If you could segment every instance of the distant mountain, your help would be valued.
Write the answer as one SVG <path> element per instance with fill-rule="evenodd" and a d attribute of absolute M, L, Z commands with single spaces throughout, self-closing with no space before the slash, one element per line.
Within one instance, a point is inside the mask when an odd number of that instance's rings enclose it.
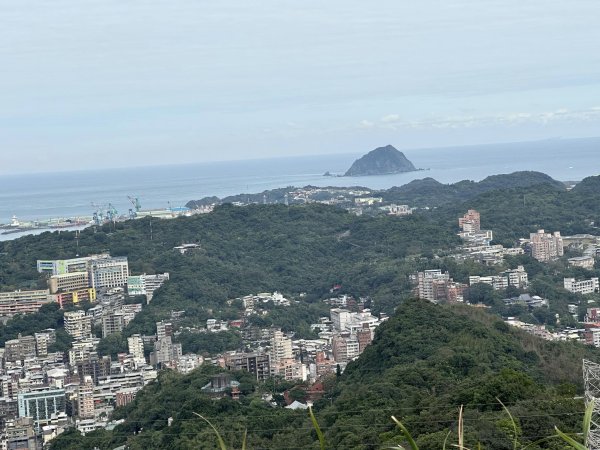
<path fill-rule="evenodd" d="M 391 174 L 415 171 L 417 170 L 413 164 L 406 158 L 404 154 L 391 145 L 377 148 L 368 153 L 355 161 L 345 174 L 344 176 L 363 176 Z"/>
<path fill-rule="evenodd" d="M 580 183 L 576 184 L 572 191 L 578 194 L 585 194 L 597 196 L 600 194 L 600 176 L 591 176 L 583 179 Z"/>
<path fill-rule="evenodd" d="M 509 174 L 494 175 L 477 182 L 465 180 L 452 184 L 443 184 L 431 178 L 412 181 L 405 185 L 391 188 L 381 193 L 384 200 L 419 206 L 437 207 L 451 203 L 463 202 L 490 191 L 534 186 L 544 184 L 558 190 L 566 190 L 565 185 L 545 174 L 533 171 L 522 171 Z"/>

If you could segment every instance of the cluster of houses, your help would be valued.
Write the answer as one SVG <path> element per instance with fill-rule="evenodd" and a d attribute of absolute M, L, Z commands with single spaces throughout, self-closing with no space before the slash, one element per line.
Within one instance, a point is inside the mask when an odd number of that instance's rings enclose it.
<path fill-rule="evenodd" d="M 279 198 L 275 203 L 294 204 L 300 204 L 317 203 L 336 206 L 343 208 L 356 215 L 360 215 L 367 213 L 372 215 L 385 214 L 395 216 L 406 216 L 412 214 L 414 209 L 407 205 L 401 205 L 385 201 L 381 196 L 373 196 L 374 192 L 365 188 L 327 187 L 305 186 L 307 187 L 297 188 L 284 194 L 283 198 Z M 236 206 L 246 206 L 253 203 L 257 203 L 255 196 L 252 200 L 231 202 Z M 273 199 L 269 199 L 269 196 L 265 193 L 262 200 L 262 204 L 273 203 Z"/>
<path fill-rule="evenodd" d="M 138 391 L 157 377 L 157 371 L 166 367 L 186 374 L 205 363 L 220 365 L 225 371 L 246 370 L 262 381 L 274 377 L 316 384 L 325 375 L 343 370 L 346 364 L 357 357 L 372 340 L 374 330 L 385 318 L 374 317 L 364 306 L 364 299 L 358 301 L 346 296 L 334 303 L 329 317 L 325 317 L 312 327 L 319 337 L 311 340 L 293 338 L 295 333 L 285 333 L 275 328 L 258 328 L 247 325 L 247 317 L 258 314 L 263 315 L 272 307 L 287 307 L 296 302 L 285 297 L 280 292 L 255 294 L 229 300 L 227 304 L 240 306 L 241 318 L 234 320 L 207 319 L 205 326 L 191 331 L 214 333 L 237 329 L 243 337 L 244 345 L 240 350 L 214 355 L 183 354 L 181 343 L 177 342 L 177 334 L 186 329 L 178 324 L 186 312 L 173 310 L 169 319 L 157 322 L 155 334 L 149 336 L 136 334 L 127 337 L 127 352 L 119 353 L 116 358 L 98 353 L 101 339 L 93 334 L 101 330 L 102 338 L 122 332 L 163 283 L 169 280 L 169 274 L 130 276 L 127 258 L 103 254 L 65 260 L 40 260 L 37 264 L 38 271 L 47 275 L 49 289 L 41 291 L 16 291 L 9 300 L 18 306 L 5 314 L 5 318 L 38 311 L 44 303 L 56 302 L 64 310 L 64 330 L 49 329 L 7 341 L 0 351 L 0 423 L 3 443 L 10 449 L 38 449 L 70 427 L 75 427 L 84 434 L 101 427 L 109 429 L 118 425 L 110 419 L 113 410 L 134 400 Z M 225 373 L 215 378 L 202 390 L 213 397 L 228 395 L 239 398 L 236 381 Z M 66 353 L 55 348 L 61 333 L 66 333 L 72 342 Z"/>
<path fill-rule="evenodd" d="M 215 363 L 229 370 L 244 370 L 253 374 L 258 381 L 265 381 L 272 377 L 280 377 L 289 381 L 304 381 L 312 384 L 317 382 L 325 375 L 344 370 L 347 363 L 357 358 L 372 341 L 375 330 L 379 324 L 386 320 L 387 316 L 374 317 L 369 309 L 352 310 L 341 308 L 331 308 L 329 317 L 324 317 L 317 323 L 311 325 L 311 329 L 315 331 L 318 337 L 314 339 L 297 339 L 293 332 L 286 333 L 276 328 L 260 328 L 248 327 L 241 330 L 245 345 L 243 350 L 226 352 L 215 359 Z"/>
<path fill-rule="evenodd" d="M 63 260 L 37 260 L 37 271 L 47 276 L 48 288 L 43 290 L 6 292 L 0 295 L 0 313 L 5 321 L 18 314 L 36 313 L 45 304 L 55 302 L 64 310 L 64 330 L 48 329 L 6 341 L 0 351 L 0 421 L 3 445 L 10 449 L 38 449 L 69 427 L 74 426 L 84 433 L 102 427 L 109 428 L 115 424 L 110 422 L 110 415 L 114 408 L 128 403 L 134 399 L 137 392 L 157 376 L 157 363 L 149 365 L 144 353 L 144 344 L 152 346 L 152 342 L 144 343 L 140 336 L 128 337 L 128 353 L 119 354 L 116 359 L 98 354 L 100 339 L 94 336 L 94 329 L 100 330 L 103 338 L 122 331 L 142 309 L 142 303 L 126 303 L 126 296 L 144 296 L 143 303 L 149 302 L 155 290 L 170 278 L 168 274 L 130 276 L 127 258 L 99 254 Z M 59 333 L 66 333 L 71 343 L 68 351 L 57 351 L 57 341 Z M 150 356 L 156 353 L 155 361 L 159 361 L 164 352 L 162 342 Z M 161 341 L 155 336 L 153 342 Z"/>

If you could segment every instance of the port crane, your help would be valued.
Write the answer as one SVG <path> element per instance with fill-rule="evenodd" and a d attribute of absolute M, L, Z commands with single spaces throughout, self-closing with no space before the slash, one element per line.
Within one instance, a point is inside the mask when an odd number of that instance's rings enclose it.
<path fill-rule="evenodd" d="M 94 209 L 93 216 L 93 220 L 94 224 L 98 226 L 104 223 L 105 217 L 106 208 L 104 206 L 96 204 L 92 201 L 91 205 Z"/>
<path fill-rule="evenodd" d="M 118 216 L 118 212 L 111 202 L 106 205 L 99 205 L 93 202 L 91 204 L 94 209 L 93 217 L 93 221 L 95 225 L 99 226 L 107 222 L 114 222 Z"/>
<path fill-rule="evenodd" d="M 129 218 L 132 219 L 136 218 L 138 214 L 141 209 L 141 205 L 140 201 L 138 197 L 127 196 L 127 197 L 132 205 L 132 208 L 129 209 Z"/>
<path fill-rule="evenodd" d="M 106 215 L 108 221 L 110 221 L 114 222 L 118 216 L 118 212 L 114 206 L 113 207 L 112 203 L 109 203 Z"/>

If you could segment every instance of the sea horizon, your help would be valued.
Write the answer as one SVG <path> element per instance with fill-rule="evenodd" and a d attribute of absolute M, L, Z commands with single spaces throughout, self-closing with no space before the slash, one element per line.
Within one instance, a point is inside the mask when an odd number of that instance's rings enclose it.
<path fill-rule="evenodd" d="M 494 144 L 427 148 L 402 151 L 420 171 L 389 175 L 362 177 L 324 177 L 323 173 L 343 174 L 361 154 L 336 154 L 249 159 L 232 161 L 214 161 L 199 163 L 89 170 L 0 175 L 0 223 L 9 223 L 12 216 L 25 221 L 44 220 L 63 217 L 91 217 L 96 205 L 112 204 L 120 214 L 126 214 L 131 205 L 127 197 L 139 198 L 143 209 L 151 209 L 183 206 L 189 201 L 211 196 L 223 197 L 245 193 L 258 193 L 266 190 L 289 186 L 362 186 L 372 189 L 384 189 L 405 184 L 416 179 L 431 177 L 442 183 L 452 183 L 464 180 L 478 181 L 490 175 L 528 170 L 543 172 L 560 181 L 578 181 L 588 176 L 597 175 L 600 170 L 600 137 L 596 138 L 552 139 Z"/>

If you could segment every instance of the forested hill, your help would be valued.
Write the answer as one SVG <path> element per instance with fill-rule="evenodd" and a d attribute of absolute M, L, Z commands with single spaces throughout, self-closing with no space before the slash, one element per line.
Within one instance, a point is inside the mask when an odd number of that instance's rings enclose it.
<path fill-rule="evenodd" d="M 441 450 L 448 430 L 456 423 L 458 405 L 465 405 L 468 448 L 477 448 L 478 441 L 485 448 L 512 448 L 504 414 L 497 398 L 507 405 L 518 421 L 522 442 L 527 443 L 552 434 L 554 425 L 565 428 L 578 426 L 583 403 L 572 399 L 582 386 L 581 361 L 583 357 L 598 358 L 600 351 L 574 344 L 543 341 L 508 327 L 505 323 L 481 309 L 462 305 L 442 306 L 419 300 L 410 300 L 401 305 L 394 316 L 377 330 L 375 340 L 355 362 L 349 364 L 338 386 L 338 393 L 333 405 L 322 412 L 329 430 L 329 438 L 333 448 L 376 448 L 380 445 L 393 443 L 395 434 L 389 422 L 390 413 L 400 417 L 417 438 L 421 450 Z M 359 447 L 364 442 L 371 442 L 373 447 Z M 456 434 L 449 441 L 456 443 Z"/>
<path fill-rule="evenodd" d="M 334 284 L 341 283 L 345 292 L 372 296 L 375 311 L 393 311 L 396 300 L 391 294 L 409 289 L 408 274 L 416 267 L 414 263 L 404 263 L 404 257 L 449 250 L 461 242 L 452 229 L 445 228 L 423 216 L 415 216 L 399 220 L 393 217 L 357 217 L 335 207 L 313 204 L 307 206 L 253 205 L 244 208 L 225 204 L 209 214 L 171 220 L 156 220 L 142 219 L 87 229 L 81 232 L 78 247 L 73 233 L 48 233 L 0 243 L 0 288 L 6 290 L 44 287 L 45 281 L 36 271 L 36 259 L 65 258 L 105 251 L 117 256 L 128 256 L 132 274 L 170 272 L 172 280 L 157 292 L 149 306 L 143 310 L 110 347 L 110 353 L 126 350 L 126 337 L 134 333 L 152 334 L 156 321 L 169 317 L 171 310 L 186 310 L 186 323 L 194 325 L 212 317 L 225 320 L 237 318 L 240 312 L 226 306 L 226 300 L 254 293 L 281 291 L 289 295 L 307 294 L 302 304 L 291 308 L 262 326 L 276 325 L 288 330 L 309 332 L 308 325 L 327 313 L 327 305 L 320 301 Z M 197 243 L 200 248 L 182 255 L 172 248 L 183 243 Z"/>
<path fill-rule="evenodd" d="M 249 294 L 278 290 L 299 301 L 286 308 L 273 307 L 266 316 L 250 316 L 249 324 L 295 332 L 298 338 L 315 338 L 309 326 L 328 314 L 331 286 L 342 285 L 338 292 L 364 298 L 375 313 L 397 314 L 379 329 L 373 346 L 336 382 L 329 382 L 324 400 L 315 405 L 332 448 L 376 449 L 399 438 L 388 417 L 393 413 L 403 418 L 419 438 L 423 449 L 439 449 L 448 429 L 456 420 L 456 405 L 468 405 L 469 444 L 480 441 L 492 448 L 513 448 L 507 444 L 507 423 L 494 399 L 497 394 L 518 417 L 523 440 L 545 437 L 555 423 L 571 431 L 580 417 L 581 403 L 572 400 L 580 386 L 580 358 L 587 351 L 598 361 L 597 351 L 573 344 L 547 343 L 510 331 L 503 323 L 476 309 L 437 306 L 411 300 L 410 273 L 434 267 L 449 271 L 456 281 L 466 282 L 469 274 L 492 274 L 491 269 L 472 262 L 460 263 L 444 256 L 453 253 L 459 244 L 457 218 L 472 206 L 481 212 L 483 228 L 492 228 L 499 239 L 514 240 L 540 228 L 570 232 L 593 232 L 600 216 L 600 194 L 597 177 L 587 179 L 570 192 L 551 180 L 535 176 L 541 183 L 522 187 L 506 186 L 405 217 L 357 217 L 337 207 L 314 204 L 287 207 L 283 205 L 218 206 L 212 213 L 171 220 L 141 219 L 85 229 L 76 241 L 73 232 L 48 233 L 0 243 L 0 290 L 26 289 L 44 285 L 44 280 L 35 270 L 35 259 L 65 258 L 106 251 L 116 256 L 128 256 L 132 274 L 169 272 L 172 279 L 156 292 L 153 299 L 124 330 L 100 341 L 99 354 L 114 354 L 127 350 L 127 335 L 154 333 L 157 320 L 169 319 L 172 310 L 185 310 L 180 327 L 197 326 L 210 318 L 230 320 L 239 318 L 244 306 L 230 299 Z M 280 448 L 291 442 L 299 448 L 314 448 L 314 435 L 305 414 L 272 409 L 260 399 L 267 387 L 255 385 L 242 374 L 235 375 L 243 385 L 243 401 L 213 402 L 198 392 L 215 370 L 207 367 L 185 377 L 165 372 L 128 407 L 117 412 L 117 416 L 131 419 L 113 432 L 99 431 L 83 439 L 71 432 L 57 440 L 55 449 L 112 448 L 128 439 L 132 448 L 215 448 L 211 433 L 191 412 L 205 412 L 229 432 L 228 437 L 237 443 L 247 425 L 253 448 Z M 184 352 L 201 350 L 206 356 L 240 347 L 239 333 L 180 334 Z M 13 339 L 17 333 L 30 334 L 61 323 L 63 312 L 43 310 L 47 320 L 37 315 L 14 319 L 0 329 L 0 340 Z M 564 297 L 549 305 L 565 322 L 568 318 Z M 183 243 L 196 243 L 199 247 L 183 255 L 172 248 Z M 505 176 L 488 180 L 487 185 L 505 186 Z M 547 276 L 558 275 L 553 272 L 565 260 L 549 267 Z M 166 430 L 168 417 L 176 419 L 172 428 Z M 528 264 L 532 260 L 524 255 L 518 264 Z M 532 295 L 539 284 L 532 280 Z M 517 309 L 517 315 L 532 316 Z"/>
<path fill-rule="evenodd" d="M 467 209 L 474 208 L 481 213 L 483 229 L 493 229 L 495 240 L 509 246 L 515 246 L 519 238 L 528 237 L 531 232 L 540 229 L 559 231 L 564 235 L 571 235 L 580 233 L 599 234 L 598 227 L 600 223 L 600 176 L 587 177 L 569 191 L 555 182 L 536 184 L 530 186 L 512 187 L 487 191 L 461 202 L 446 202 L 433 211 L 430 216 L 450 226 L 456 224 L 456 218 L 462 215 Z"/>
<path fill-rule="evenodd" d="M 380 196 L 386 201 L 410 205 L 414 207 L 436 207 L 453 203 L 460 203 L 473 198 L 486 192 L 520 187 L 524 188 L 539 185 L 547 185 L 563 192 L 567 187 L 561 182 L 557 181 L 545 174 L 533 171 L 522 171 L 509 174 L 503 174 L 490 176 L 478 182 L 465 180 L 452 184 L 443 184 L 431 178 L 426 178 L 412 181 L 404 185 L 390 188 L 386 190 L 373 191 L 374 195 Z M 294 192 L 298 188 L 290 186 L 251 194 L 247 193 L 230 196 L 221 199 L 217 197 L 206 197 L 202 199 L 189 201 L 186 205 L 192 209 L 211 204 L 242 202 L 252 203 L 262 203 L 264 199 L 268 203 L 284 203 L 285 195 Z M 368 190 L 368 187 L 348 186 L 347 189 Z M 335 187 L 322 187 L 326 189 L 340 189 Z M 304 186 L 305 189 L 312 186 Z"/>
<path fill-rule="evenodd" d="M 390 320 L 378 328 L 374 341 L 338 380 L 325 381 L 326 396 L 315 404 L 318 421 L 325 432 L 327 448 L 373 450 L 401 443 L 402 439 L 390 418 L 391 414 L 401 418 L 416 437 L 420 450 L 440 450 L 449 430 L 456 430 L 458 405 L 465 405 L 465 433 L 469 449 L 481 443 L 484 448 L 513 449 L 512 427 L 497 398 L 508 406 L 517 422 L 519 440 L 525 444 L 551 436 L 555 425 L 570 432 L 578 430 L 584 403 L 575 397 L 581 394 L 581 357 L 599 358 L 599 350 L 575 344 L 542 341 L 535 337 L 512 330 L 500 320 L 476 308 L 453 306 L 438 306 L 419 300 L 411 300 L 404 303 Z M 282 409 L 274 410 L 260 399 L 261 392 L 275 387 L 257 386 L 250 376 L 240 373 L 233 374 L 241 382 L 242 398 L 239 402 L 226 399 L 215 402 L 199 390 L 218 369 L 205 367 L 185 376 L 163 371 L 159 379 L 138 395 L 133 403 L 117 411 L 116 417 L 126 420 L 112 432 L 97 431 L 84 438 L 73 432 L 58 437 L 52 444 L 52 450 L 85 450 L 94 448 L 111 448 L 127 443 L 129 449 L 216 449 L 216 440 L 208 426 L 192 413 L 198 412 L 211 418 L 232 448 L 239 448 L 244 430 L 248 429 L 248 448 L 278 448 L 315 449 L 316 437 L 306 413 Z M 532 448 L 564 448 L 551 441 Z M 456 443 L 456 433 L 448 437 L 449 447 Z M 167 426 L 168 417 L 173 417 L 172 426 Z"/>
<path fill-rule="evenodd" d="M 509 174 L 503 174 L 490 176 L 478 182 L 465 180 L 452 184 L 443 184 L 431 178 L 427 178 L 420 180 L 415 180 L 403 186 L 391 188 L 380 192 L 384 200 L 408 204 L 412 206 L 427 207 L 436 207 L 446 205 L 451 203 L 458 204 L 476 197 L 487 192 L 518 188 L 525 188 L 538 185 L 547 185 L 559 191 L 566 191 L 564 184 L 543 173 L 531 171 L 522 171 Z"/>

